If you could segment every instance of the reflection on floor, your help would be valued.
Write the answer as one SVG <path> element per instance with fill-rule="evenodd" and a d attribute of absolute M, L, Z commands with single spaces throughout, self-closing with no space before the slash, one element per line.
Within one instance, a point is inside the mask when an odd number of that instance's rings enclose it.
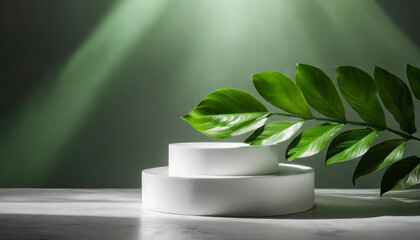
<path fill-rule="evenodd" d="M 141 190 L 111 189 L 91 190 L 69 189 L 1 189 L 0 194 L 0 239 L 148 239 L 286 239 L 363 239 L 367 238 L 396 239 L 416 239 L 420 234 L 420 190 L 413 190 L 389 193 L 380 200 L 378 190 L 352 190 L 326 189 L 316 190 L 316 208 L 301 213 L 269 218 L 232 218 L 173 215 L 153 212 L 141 207 Z"/>

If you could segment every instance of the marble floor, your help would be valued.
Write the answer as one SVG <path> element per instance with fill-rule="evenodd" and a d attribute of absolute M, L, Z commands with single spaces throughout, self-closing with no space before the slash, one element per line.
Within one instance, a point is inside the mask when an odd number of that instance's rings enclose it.
<path fill-rule="evenodd" d="M 269 218 L 232 218 L 176 215 L 154 212 L 141 207 L 141 190 L 125 189 L 0 189 L 0 239 L 102 239 L 168 239 L 172 240 L 183 239 L 276 239 L 403 239 L 420 239 L 420 190 L 411 190 L 388 193 L 381 200 L 377 190 L 316 189 L 316 208 L 301 213 Z"/>

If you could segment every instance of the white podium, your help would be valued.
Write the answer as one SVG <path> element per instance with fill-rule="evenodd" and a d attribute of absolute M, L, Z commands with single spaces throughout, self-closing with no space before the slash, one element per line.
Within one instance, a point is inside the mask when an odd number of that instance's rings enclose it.
<path fill-rule="evenodd" d="M 162 167 L 144 170 L 142 174 L 142 184 L 143 206 L 154 211 L 177 214 L 219 216 L 272 216 L 293 213 L 308 210 L 314 206 L 314 170 L 309 167 L 291 164 L 278 164 L 278 155 L 276 145 L 258 146 L 252 146 L 241 143 L 180 143 L 169 145 L 169 167 Z"/>

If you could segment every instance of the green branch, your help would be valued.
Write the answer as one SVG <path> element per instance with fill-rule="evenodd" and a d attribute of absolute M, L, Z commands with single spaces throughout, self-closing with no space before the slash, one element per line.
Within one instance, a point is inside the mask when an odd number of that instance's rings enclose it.
<path fill-rule="evenodd" d="M 280 72 L 274 71 L 253 74 L 251 78 L 256 89 L 263 99 L 286 113 L 270 113 L 265 106 L 249 93 L 235 89 L 220 89 L 211 93 L 196 106 L 191 113 L 182 118 L 198 130 L 211 137 L 221 139 L 249 132 L 255 131 L 244 141 L 252 145 L 274 144 L 285 141 L 296 134 L 307 119 L 326 122 L 307 129 L 296 136 L 289 144 L 286 150 L 286 157 L 289 161 L 298 158 L 311 156 L 321 152 L 329 143 L 325 157 L 325 165 L 352 160 L 361 157 L 353 175 L 353 183 L 360 177 L 388 167 L 381 181 L 381 194 L 391 190 L 403 189 L 420 184 L 420 157 L 413 156 L 402 159 L 407 139 L 420 141 L 420 137 L 411 135 L 417 132 L 415 121 L 415 108 L 412 94 L 420 101 L 420 69 L 407 64 L 407 76 L 411 90 L 401 78 L 376 65 L 373 76 L 358 68 L 350 66 L 341 66 L 336 68 L 337 76 L 337 86 L 321 69 L 305 64 L 296 64 L 295 81 Z M 346 100 L 349 105 L 360 117 L 360 121 L 346 121 L 346 110 L 341 97 Z M 373 141 L 384 130 L 397 134 L 399 139 L 380 141 L 372 147 Z M 265 124 L 265 120 L 272 115 L 277 115 L 296 118 L 300 120 L 295 122 L 279 121 Z M 386 126 L 386 116 L 384 110 L 388 111 L 400 125 L 398 130 Z M 334 136 L 342 128 L 347 125 L 362 126 L 364 128 L 344 131 Z M 311 108 L 323 116 L 324 117 L 313 117 Z"/>
<path fill-rule="evenodd" d="M 386 130 L 398 135 L 405 139 L 409 140 L 410 139 L 420 141 L 420 138 L 411 135 L 391 128 L 368 123 L 364 122 L 351 121 L 343 120 L 338 120 L 330 118 L 315 117 L 311 117 L 300 115 L 295 114 L 279 113 L 270 113 L 273 115 L 278 115 L 282 116 L 299 118 L 305 120 L 311 120 L 322 121 L 333 122 L 337 123 L 353 125 L 358 126 L 366 126 L 371 127 L 378 130 Z"/>

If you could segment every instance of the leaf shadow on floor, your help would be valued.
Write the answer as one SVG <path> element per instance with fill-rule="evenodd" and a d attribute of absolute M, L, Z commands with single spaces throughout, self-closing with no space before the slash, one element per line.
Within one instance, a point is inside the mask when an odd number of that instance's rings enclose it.
<path fill-rule="evenodd" d="M 315 207 L 309 210 L 299 213 L 273 217 L 269 218 L 288 219 L 336 219 L 359 218 L 365 218 L 385 216 L 420 216 L 420 191 L 412 191 L 398 191 L 385 194 L 381 199 L 379 193 L 365 192 L 354 192 L 350 191 L 345 193 L 335 193 L 331 192 L 325 193 L 317 193 L 315 200 Z"/>

